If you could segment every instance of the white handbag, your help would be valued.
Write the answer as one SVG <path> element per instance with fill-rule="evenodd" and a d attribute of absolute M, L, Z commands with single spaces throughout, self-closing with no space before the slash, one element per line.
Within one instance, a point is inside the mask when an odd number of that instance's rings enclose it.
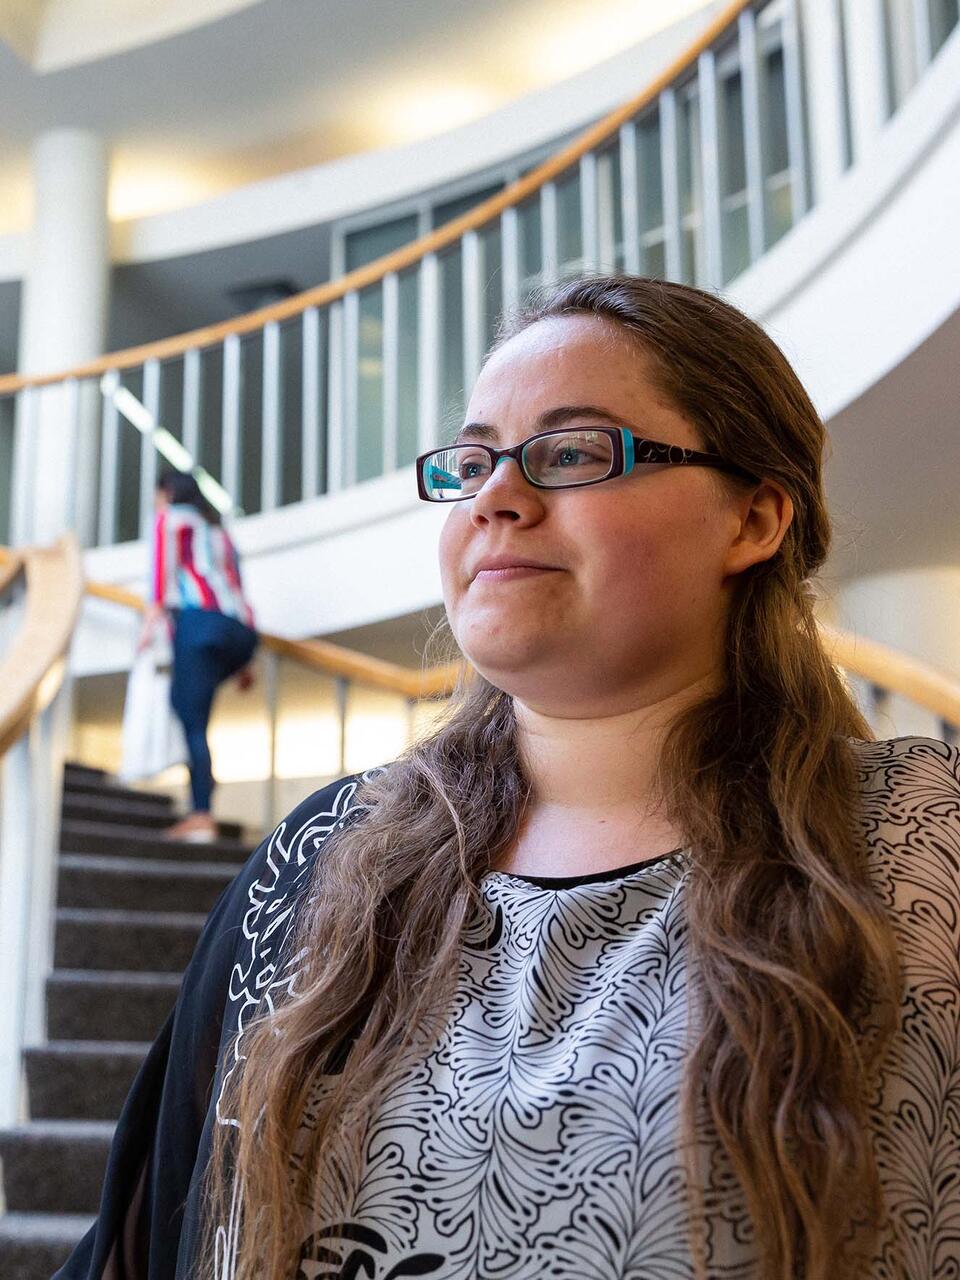
<path fill-rule="evenodd" d="M 171 650 L 167 626 L 157 626 L 152 642 L 136 655 L 127 682 L 122 725 L 121 765 L 118 776 L 121 781 L 129 782 L 152 777 L 173 765 L 188 761 L 188 752 L 182 724 L 170 705 L 170 672 Z"/>

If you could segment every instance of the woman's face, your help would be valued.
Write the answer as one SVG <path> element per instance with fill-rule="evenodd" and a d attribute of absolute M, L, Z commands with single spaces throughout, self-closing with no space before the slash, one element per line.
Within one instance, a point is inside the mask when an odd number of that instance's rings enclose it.
<path fill-rule="evenodd" d="M 736 498 L 709 468 L 641 465 L 624 477 L 586 488 L 548 491 L 530 486 L 512 459 L 498 465 L 475 497 L 452 505 L 440 537 L 440 564 L 446 610 L 456 639 L 467 658 L 491 682 L 542 713 L 581 716 L 617 713 L 664 697 L 709 674 L 719 663 L 728 590 L 726 556 L 750 499 Z M 544 428 L 543 416 L 562 407 L 583 406 L 585 411 L 563 424 L 572 427 L 613 420 L 648 438 L 703 449 L 695 429 L 653 384 L 646 355 L 617 325 L 591 317 L 566 317 L 538 322 L 507 343 L 486 364 L 471 396 L 464 422 L 495 428 L 498 439 L 482 438 L 496 447 L 511 446 Z M 481 557 L 520 556 L 554 566 L 548 571 L 509 578 L 474 574 Z"/>

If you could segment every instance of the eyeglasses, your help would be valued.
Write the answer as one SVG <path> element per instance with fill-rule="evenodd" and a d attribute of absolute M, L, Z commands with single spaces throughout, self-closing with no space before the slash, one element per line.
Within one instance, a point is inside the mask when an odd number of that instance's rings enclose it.
<path fill-rule="evenodd" d="M 754 484 L 761 480 L 752 473 L 718 455 L 638 437 L 625 427 L 592 426 L 585 428 L 555 430 L 536 434 L 512 447 L 501 449 L 477 442 L 453 445 L 420 455 L 416 460 L 419 497 L 427 502 L 447 502 L 474 498 L 500 461 L 509 457 L 518 463 L 526 480 L 534 487 L 545 489 L 579 487 L 599 483 L 629 474 L 636 465 L 707 466 L 734 474 Z"/>

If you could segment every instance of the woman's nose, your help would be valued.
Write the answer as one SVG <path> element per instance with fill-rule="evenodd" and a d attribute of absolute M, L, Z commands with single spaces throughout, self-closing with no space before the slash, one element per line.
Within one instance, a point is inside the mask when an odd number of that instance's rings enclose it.
<path fill-rule="evenodd" d="M 474 523 L 481 523 L 503 516 L 513 520 L 535 520 L 542 515 L 543 505 L 539 490 L 529 484 L 518 463 L 513 458 L 499 458 L 493 471 L 471 501 L 471 518 Z"/>

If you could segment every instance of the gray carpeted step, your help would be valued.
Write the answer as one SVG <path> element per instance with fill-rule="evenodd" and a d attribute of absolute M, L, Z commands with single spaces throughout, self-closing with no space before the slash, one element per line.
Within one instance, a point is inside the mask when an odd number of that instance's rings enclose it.
<path fill-rule="evenodd" d="M 46 1214 L 20 1214 L 10 1213 L 0 1217 L 0 1277 L 4 1280 L 50 1280 L 51 1275 L 62 1266 L 77 1244 L 92 1226 L 94 1218 L 88 1215 Z"/>
<path fill-rule="evenodd" d="M 66 761 L 64 767 L 64 784 L 80 781 L 104 785 L 113 782 L 113 775 L 108 774 L 106 770 L 71 761 Z"/>
<path fill-rule="evenodd" d="M 115 1124 L 102 1121 L 45 1121 L 32 1122 L 16 1128 L 0 1131 L 0 1156 L 3 1166 L 5 1203 L 9 1212 L 86 1214 L 96 1212 Z"/>
<path fill-rule="evenodd" d="M 99 797 L 110 800 L 123 799 L 170 813 L 174 806 L 174 798 L 165 792 L 134 788 L 108 782 L 98 782 L 72 781 L 65 779 L 62 791 L 63 797 L 72 800 L 96 801 Z"/>
<path fill-rule="evenodd" d="M 205 919 L 205 913 L 166 913 L 79 909 L 69 908 L 56 911 L 54 967 L 67 969 L 182 971 L 190 960 Z"/>
<path fill-rule="evenodd" d="M 241 868 L 241 864 L 207 862 L 179 863 L 143 858 L 127 858 L 81 854 L 62 854 L 59 860 L 57 907 L 207 913 L 223 890 Z"/>
<path fill-rule="evenodd" d="M 181 974 L 159 973 L 120 973 L 68 970 L 55 970 L 46 982 L 48 1036 L 52 1041 L 65 1040 L 153 1041 L 175 1002 L 181 979 Z"/>
<path fill-rule="evenodd" d="M 157 831 L 134 826 L 70 818 L 63 821 L 61 826 L 60 847 L 64 853 L 96 853 L 104 856 L 149 857 L 177 862 L 243 862 L 252 850 L 252 844 L 232 836 L 204 844 L 165 838 Z M 240 824 L 230 824 L 237 829 Z"/>
<path fill-rule="evenodd" d="M 172 809 L 129 799 L 124 796 L 115 797 L 110 795 L 97 796 L 64 794 L 61 812 L 61 822 L 78 822 L 98 823 L 110 826 L 117 824 L 126 827 L 161 829 L 169 826 L 176 820 Z"/>
<path fill-rule="evenodd" d="M 146 1042 L 60 1041 L 26 1049 L 24 1055 L 28 1092 L 29 1113 L 32 1119 L 64 1119 L 113 1121 L 119 1115 L 134 1078 L 149 1048 Z"/>

